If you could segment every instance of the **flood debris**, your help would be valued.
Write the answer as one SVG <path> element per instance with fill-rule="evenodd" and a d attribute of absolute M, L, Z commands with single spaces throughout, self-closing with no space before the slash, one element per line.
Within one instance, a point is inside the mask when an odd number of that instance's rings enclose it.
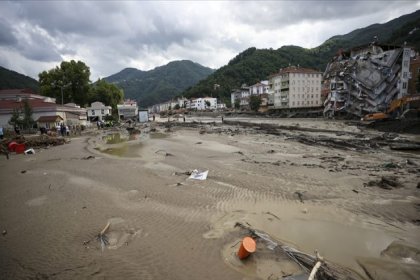
<path fill-rule="evenodd" d="M 169 153 L 164 150 L 158 150 L 154 153 L 164 155 L 166 157 L 171 156 L 175 156 L 173 154 Z"/>
<path fill-rule="evenodd" d="M 183 175 L 188 175 L 188 176 L 192 174 L 192 171 L 186 171 L 182 172 L 174 172 L 173 175 L 178 175 L 176 176 Z"/>
<path fill-rule="evenodd" d="M 297 191 L 293 194 L 296 194 L 298 197 L 301 203 L 304 203 L 303 196 L 303 194 L 304 192 Z"/>
<path fill-rule="evenodd" d="M 393 176 L 384 176 L 379 180 L 372 180 L 367 183 L 366 186 L 371 187 L 371 186 L 375 186 L 379 187 L 383 189 L 390 190 L 394 188 L 401 188 L 403 185 L 399 182 L 397 177 Z"/>
<path fill-rule="evenodd" d="M 95 159 L 95 157 L 90 155 L 90 156 L 83 157 L 82 160 L 86 160 Z"/>
<path fill-rule="evenodd" d="M 35 150 L 32 148 L 25 150 L 24 153 L 26 155 L 31 154 L 35 154 Z"/>
<path fill-rule="evenodd" d="M 362 278 L 358 274 L 351 270 L 324 259 L 315 251 L 315 256 L 300 251 L 292 247 L 286 245 L 273 238 L 268 234 L 262 231 L 254 229 L 250 226 L 237 222 L 234 226 L 246 230 L 255 241 L 263 243 L 268 249 L 272 250 L 274 254 L 285 254 L 293 261 L 300 266 L 303 271 L 308 274 L 313 272 L 316 277 L 311 279 L 326 280 L 358 280 Z"/>
<path fill-rule="evenodd" d="M 204 171 L 200 171 L 196 169 L 192 171 L 190 176 L 189 179 L 202 180 L 206 180 L 208 175 L 209 170 Z"/>
<path fill-rule="evenodd" d="M 407 87 L 408 77 L 402 73 L 409 72 L 409 63 L 412 53 L 410 47 L 401 47 L 385 45 L 379 45 L 376 41 L 368 45 L 357 47 L 349 51 L 340 51 L 327 66 L 324 75 L 325 86 L 328 90 L 328 95 L 324 103 L 324 116 L 332 117 L 339 114 L 344 114 L 355 117 L 360 118 L 368 114 L 380 112 L 385 112 L 392 101 L 402 97 L 407 94 Z"/>
<path fill-rule="evenodd" d="M 413 151 L 420 150 L 420 144 L 414 143 L 394 143 L 396 144 L 391 144 L 389 145 L 392 150 L 402 150 Z"/>
<path fill-rule="evenodd" d="M 108 236 L 107 238 L 106 234 L 110 227 L 110 222 L 108 222 L 104 228 L 102 230 L 97 236 L 97 240 L 100 242 L 102 251 L 104 251 L 105 248 L 108 244 L 109 246 Z"/>

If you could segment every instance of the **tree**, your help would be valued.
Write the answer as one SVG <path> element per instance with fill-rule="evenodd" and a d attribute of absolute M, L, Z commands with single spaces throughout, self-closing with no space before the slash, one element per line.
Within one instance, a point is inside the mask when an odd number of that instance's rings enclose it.
<path fill-rule="evenodd" d="M 256 113 L 259 109 L 262 101 L 260 96 L 258 95 L 251 95 L 249 103 L 250 103 L 250 106 L 251 110 L 255 111 Z"/>
<path fill-rule="evenodd" d="M 9 119 L 9 124 L 15 127 L 15 126 L 22 127 L 23 123 L 23 119 L 21 115 L 21 110 L 17 108 L 14 108 L 12 114 L 10 121 Z"/>
<path fill-rule="evenodd" d="M 71 60 L 70 62 L 65 61 L 61 62 L 60 66 L 56 66 L 55 68 L 39 73 L 39 79 L 40 93 L 43 95 L 56 98 L 56 103 L 61 104 L 63 99 L 63 103 L 73 102 L 79 105 L 84 106 L 88 103 L 88 98 L 90 79 L 90 69 L 84 62 Z"/>
<path fill-rule="evenodd" d="M 179 110 L 180 109 L 180 105 L 178 104 L 177 103 L 174 107 L 175 110 Z"/>
<path fill-rule="evenodd" d="M 35 123 L 35 122 L 32 115 L 33 113 L 33 111 L 30 105 L 28 100 L 25 99 L 23 102 L 24 107 L 23 108 L 23 128 L 26 129 L 32 128 Z"/>
<path fill-rule="evenodd" d="M 117 114 L 117 104 L 121 103 L 124 99 L 124 95 L 123 91 L 113 84 L 111 84 L 102 79 L 98 79 L 96 83 L 92 85 L 89 94 L 89 99 L 88 99 L 90 103 L 97 101 L 101 102 L 108 106 L 111 106 L 113 110 L 113 114 Z"/>
<path fill-rule="evenodd" d="M 240 100 L 238 99 L 236 99 L 234 103 L 234 107 L 235 109 L 239 109 L 240 107 Z"/>
<path fill-rule="evenodd" d="M 209 108 L 211 105 L 210 101 L 206 100 L 205 102 L 206 108 Z"/>
<path fill-rule="evenodd" d="M 33 112 L 28 100 L 24 99 L 26 100 L 23 100 L 23 109 L 22 106 L 19 108 L 15 108 L 12 113 L 12 115 L 9 121 L 9 124 L 15 126 L 21 127 L 25 129 L 27 129 L 32 128 L 35 123 L 33 119 Z"/>

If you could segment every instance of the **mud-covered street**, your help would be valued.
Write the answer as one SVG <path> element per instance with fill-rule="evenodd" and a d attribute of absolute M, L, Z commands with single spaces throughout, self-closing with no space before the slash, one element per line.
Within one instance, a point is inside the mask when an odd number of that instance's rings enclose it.
<path fill-rule="evenodd" d="M 327 261 L 351 272 L 353 279 L 417 279 L 420 274 L 420 152 L 407 149 L 419 145 L 420 139 L 417 135 L 378 132 L 340 121 L 301 119 L 269 119 L 225 118 L 223 124 L 220 119 L 189 117 L 185 123 L 181 119 L 138 125 L 140 133 L 129 135 L 125 128 L 96 129 L 72 138 L 64 145 L 39 149 L 32 155 L 11 155 L 10 159 L 0 158 L 0 249 L 0 275 L 6 279 L 292 279 L 308 272 L 293 260 L 282 255 L 257 239 L 257 251 L 245 260 L 240 262 L 235 255 L 241 239 L 250 233 L 237 223 L 265 233 L 273 240 L 313 256 L 316 249 Z M 188 179 L 193 169 L 209 172 L 206 181 Z M 97 236 L 109 221 L 106 233 L 107 243 L 102 245 Z"/>

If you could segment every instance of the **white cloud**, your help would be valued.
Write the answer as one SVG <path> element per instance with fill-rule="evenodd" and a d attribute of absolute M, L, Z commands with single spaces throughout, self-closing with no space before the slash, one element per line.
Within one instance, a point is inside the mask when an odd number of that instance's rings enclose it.
<path fill-rule="evenodd" d="M 50 69 L 63 60 L 76 59 L 84 61 L 91 68 L 92 80 L 113 74 L 126 67 L 135 67 L 145 71 L 177 59 L 189 59 L 209 67 L 217 68 L 225 64 L 238 53 L 252 46 L 259 48 L 278 48 L 284 45 L 297 45 L 309 48 L 318 46 L 331 36 L 348 33 L 355 29 L 375 23 L 383 23 L 404 14 L 413 12 L 420 7 L 418 1 L 247 1 L 230 2 L 216 1 L 199 2 L 159 1 L 155 2 L 95 1 L 40 1 L 0 2 L 0 64 L 8 68 L 36 78 L 39 72 Z"/>

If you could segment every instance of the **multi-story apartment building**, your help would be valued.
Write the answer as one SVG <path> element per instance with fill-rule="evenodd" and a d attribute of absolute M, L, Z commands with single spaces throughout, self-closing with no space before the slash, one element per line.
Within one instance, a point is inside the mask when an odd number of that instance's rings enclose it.
<path fill-rule="evenodd" d="M 321 106 L 321 87 L 322 73 L 316 70 L 302 67 L 291 66 L 286 68 L 282 69 L 277 73 L 271 75 L 269 80 L 270 90 L 273 95 L 273 108 L 304 108 L 317 107 Z"/>
<path fill-rule="evenodd" d="M 340 51 L 331 61 L 327 66 L 324 75 L 324 80 L 329 82 L 330 88 L 326 99 L 324 103 L 324 115 L 331 117 L 339 114 L 357 117 L 363 117 L 368 114 L 379 112 L 385 112 L 393 101 L 408 94 L 408 85 L 411 75 L 409 69 L 411 56 L 415 55 L 408 46 L 398 46 L 382 45 L 374 43 L 367 45 L 359 46 L 347 51 Z"/>

